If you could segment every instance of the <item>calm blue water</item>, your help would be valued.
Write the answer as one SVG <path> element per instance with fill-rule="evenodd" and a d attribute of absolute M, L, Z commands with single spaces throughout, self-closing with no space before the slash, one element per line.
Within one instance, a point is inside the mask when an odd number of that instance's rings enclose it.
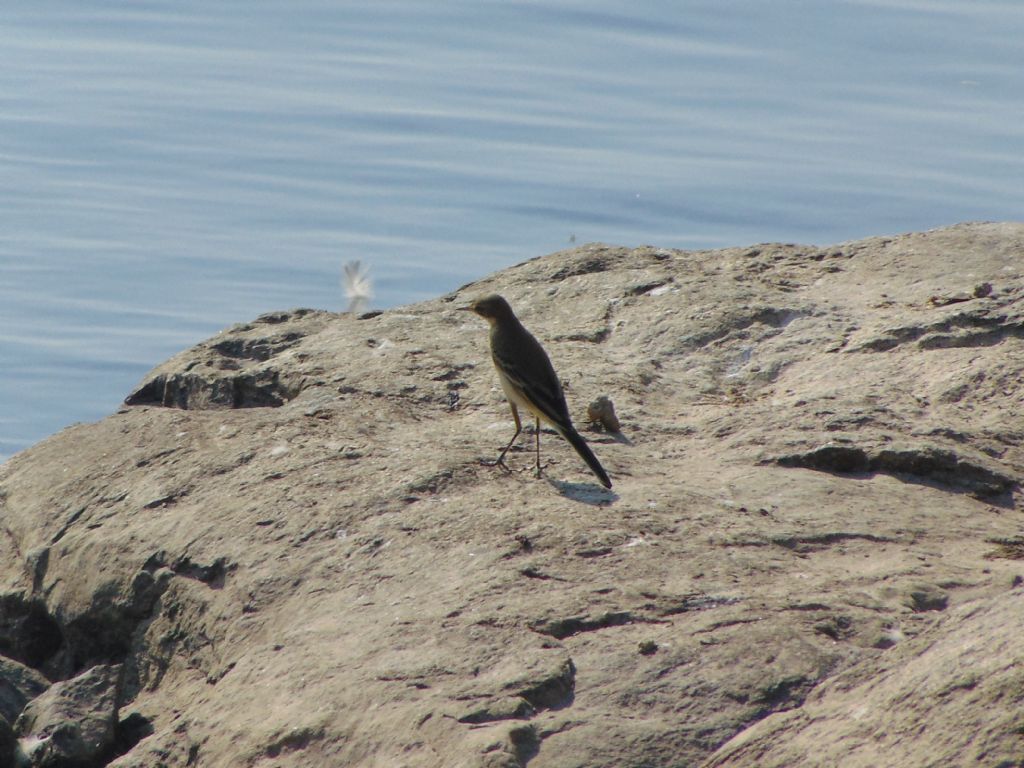
<path fill-rule="evenodd" d="M 503 267 L 578 241 L 702 248 L 776 240 L 821 243 L 933 227 L 971 219 L 1021 219 L 1024 201 L 1024 4 L 1013 2 L 674 0 L 670 2 L 445 2 L 134 2 L 5 0 L 0 12 L 0 460 L 67 424 L 108 414 L 150 367 L 229 324 L 292 306 L 346 307 L 338 283 L 343 261 L 358 258 L 371 266 L 380 308 L 430 297 Z"/>

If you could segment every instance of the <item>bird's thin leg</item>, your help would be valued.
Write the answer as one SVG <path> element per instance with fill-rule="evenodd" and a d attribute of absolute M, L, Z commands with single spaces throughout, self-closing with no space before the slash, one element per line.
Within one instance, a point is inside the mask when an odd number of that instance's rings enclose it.
<path fill-rule="evenodd" d="M 540 448 L 540 441 L 541 427 L 539 418 L 535 418 L 535 430 L 536 452 L 536 460 L 535 465 L 537 478 L 541 477 Z"/>
<path fill-rule="evenodd" d="M 515 421 L 516 429 L 514 434 L 508 444 L 503 448 L 494 464 L 502 467 L 508 471 L 511 471 L 504 461 L 504 457 L 513 444 L 520 433 L 522 428 L 520 419 L 516 405 L 510 402 L 510 407 Z"/>

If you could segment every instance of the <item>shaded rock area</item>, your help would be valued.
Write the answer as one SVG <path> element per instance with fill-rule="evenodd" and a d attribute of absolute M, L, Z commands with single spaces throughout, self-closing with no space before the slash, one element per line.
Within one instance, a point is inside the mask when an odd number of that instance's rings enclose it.
<path fill-rule="evenodd" d="M 69 680 L 57 682 L 27 704 L 15 724 L 15 730 L 22 736 L 21 747 L 25 757 L 34 765 L 56 768 L 71 765 L 93 765 L 105 763 L 104 757 L 113 753 L 118 723 L 117 716 L 116 679 L 120 669 L 115 666 L 95 666 Z"/>
<path fill-rule="evenodd" d="M 154 369 L 110 418 L 63 431 L 0 465 L 0 765 L 151 766 L 460 766 L 515 767 L 1024 765 L 1024 527 L 1019 486 L 1024 469 L 1024 224 L 964 224 L 940 230 L 819 247 L 775 244 L 702 252 L 590 245 L 534 259 L 431 302 L 357 316 L 306 310 L 272 313 L 226 331 Z M 551 432 L 543 433 L 544 478 L 534 478 L 531 434 L 506 457 L 514 472 L 488 466 L 513 429 L 491 365 L 485 323 L 455 308 L 489 292 L 501 292 L 550 352 L 576 423 L 614 480 L 610 492 L 600 487 L 570 447 Z"/>
<path fill-rule="evenodd" d="M 782 466 L 807 468 L 842 473 L 888 473 L 909 482 L 935 483 L 953 490 L 968 492 L 980 499 L 998 500 L 1014 489 L 1017 484 L 1017 477 L 999 471 L 982 457 L 972 458 L 970 452 L 965 456 L 951 450 L 924 443 L 904 448 L 879 448 L 873 451 L 859 446 L 830 443 L 805 452 L 779 457 L 777 461 Z"/>
<path fill-rule="evenodd" d="M 9 724 L 15 721 L 28 703 L 44 692 L 49 686 L 49 680 L 37 671 L 8 658 L 0 657 L 0 714 Z"/>

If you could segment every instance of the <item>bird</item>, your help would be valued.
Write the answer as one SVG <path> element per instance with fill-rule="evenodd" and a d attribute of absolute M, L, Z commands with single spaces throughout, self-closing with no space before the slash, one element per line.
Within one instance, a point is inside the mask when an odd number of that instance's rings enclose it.
<path fill-rule="evenodd" d="M 358 259 L 344 264 L 344 275 L 342 279 L 342 284 L 346 298 L 349 300 L 348 312 L 352 314 L 361 314 L 365 309 L 368 303 L 373 297 L 373 288 L 372 281 L 369 276 L 369 268 L 363 266 Z"/>
<path fill-rule="evenodd" d="M 497 371 L 501 386 L 509 403 L 516 427 L 513 437 L 502 450 L 494 464 L 508 468 L 503 459 L 522 431 L 519 408 L 526 408 L 536 419 L 536 475 L 540 477 L 540 421 L 548 424 L 573 447 L 605 488 L 613 487 L 610 478 L 586 442 L 573 426 L 560 381 L 544 348 L 517 318 L 508 302 L 501 295 L 493 294 L 475 300 L 459 309 L 472 312 L 487 320 L 490 326 L 490 344 L 493 362 Z"/>

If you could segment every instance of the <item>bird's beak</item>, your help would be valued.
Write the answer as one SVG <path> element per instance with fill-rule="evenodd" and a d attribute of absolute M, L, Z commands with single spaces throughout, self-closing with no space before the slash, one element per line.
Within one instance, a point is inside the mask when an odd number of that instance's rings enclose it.
<path fill-rule="evenodd" d="M 462 311 L 474 311 L 474 309 L 472 305 L 467 305 L 469 306 L 464 306 L 456 307 L 457 310 Z"/>

